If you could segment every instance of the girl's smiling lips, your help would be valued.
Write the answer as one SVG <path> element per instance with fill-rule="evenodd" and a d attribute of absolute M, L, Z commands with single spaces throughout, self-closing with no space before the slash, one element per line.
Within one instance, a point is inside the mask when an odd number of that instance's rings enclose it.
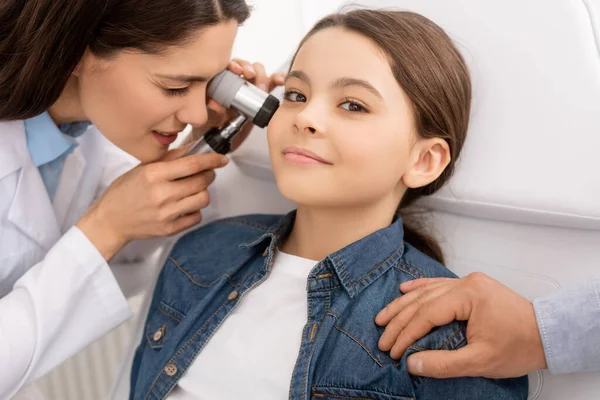
<path fill-rule="evenodd" d="M 321 157 L 315 153 L 309 150 L 296 147 L 286 147 L 283 151 L 284 158 L 289 161 L 296 163 L 303 164 L 318 164 L 333 165 L 332 163 Z"/>

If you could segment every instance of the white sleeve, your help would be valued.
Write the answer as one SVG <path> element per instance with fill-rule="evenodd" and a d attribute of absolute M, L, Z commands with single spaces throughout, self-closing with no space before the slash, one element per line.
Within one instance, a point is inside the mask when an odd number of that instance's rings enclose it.
<path fill-rule="evenodd" d="M 43 260 L 31 268 L 14 286 L 13 290 L 0 300 L 0 399 L 10 398 L 20 387 L 44 374 L 130 317 L 128 304 L 105 260 L 83 233 L 74 226 L 52 247 Z"/>

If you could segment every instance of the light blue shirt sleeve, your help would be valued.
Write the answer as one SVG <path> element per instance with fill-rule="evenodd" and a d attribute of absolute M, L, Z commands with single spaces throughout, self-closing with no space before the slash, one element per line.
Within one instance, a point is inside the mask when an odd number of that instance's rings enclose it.
<path fill-rule="evenodd" d="M 600 276 L 576 285 L 562 288 L 545 297 L 534 300 L 533 304 L 549 370 L 554 374 L 580 372 L 600 369 Z"/>

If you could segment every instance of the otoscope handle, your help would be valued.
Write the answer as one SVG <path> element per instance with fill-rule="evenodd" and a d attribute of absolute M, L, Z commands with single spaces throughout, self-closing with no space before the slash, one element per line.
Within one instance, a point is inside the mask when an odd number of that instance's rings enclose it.
<path fill-rule="evenodd" d="M 197 140 L 191 148 L 186 152 L 184 156 L 195 154 L 204 154 L 214 152 L 221 154 L 227 154 L 231 148 L 231 141 L 221 136 L 219 128 L 211 128 L 201 138 Z"/>

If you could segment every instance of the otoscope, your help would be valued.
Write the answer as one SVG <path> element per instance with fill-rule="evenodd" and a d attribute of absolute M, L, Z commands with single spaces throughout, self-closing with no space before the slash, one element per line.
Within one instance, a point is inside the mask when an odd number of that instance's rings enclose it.
<path fill-rule="evenodd" d="M 267 125 L 279 106 L 280 102 L 276 97 L 263 91 L 229 70 L 225 70 L 212 79 L 208 86 L 207 91 L 208 96 L 225 107 L 235 109 L 240 115 L 219 128 L 212 128 L 207 131 L 204 136 L 195 142 L 185 155 L 213 152 L 225 154 L 230 151 L 232 138 L 239 132 L 246 122 L 250 120 L 256 125 L 263 128 Z"/>

